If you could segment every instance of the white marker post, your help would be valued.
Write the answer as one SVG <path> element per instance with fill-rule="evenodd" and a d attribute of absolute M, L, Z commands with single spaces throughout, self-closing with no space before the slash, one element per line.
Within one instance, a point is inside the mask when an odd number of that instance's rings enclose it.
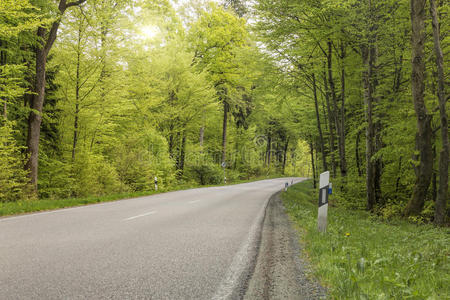
<path fill-rule="evenodd" d="M 327 222 L 328 201 L 329 187 L 330 183 L 329 182 L 330 173 L 331 172 L 327 171 L 321 174 L 320 175 L 319 187 L 318 220 L 318 228 L 319 232 L 326 232 Z"/>
<path fill-rule="evenodd" d="M 158 189 L 158 181 L 157 176 L 154 177 L 155 191 L 159 190 Z"/>
<path fill-rule="evenodd" d="M 224 184 L 228 183 L 226 181 L 226 172 L 225 174 L 226 163 L 224 160 L 221 165 L 223 169 L 224 179 Z"/>

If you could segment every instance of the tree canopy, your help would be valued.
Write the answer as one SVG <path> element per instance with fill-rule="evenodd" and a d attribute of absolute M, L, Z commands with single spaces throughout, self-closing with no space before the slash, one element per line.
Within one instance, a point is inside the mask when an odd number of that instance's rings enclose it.
<path fill-rule="evenodd" d="M 434 0 L 328 1 L 285 0 L 233 1 L 196 1 L 184 2 L 133 0 L 1 0 L 0 8 L 0 202 L 31 198 L 60 198 L 151 190 L 156 175 L 162 187 L 193 183 L 205 185 L 264 176 L 289 175 L 312 177 L 315 183 L 321 172 L 330 170 L 337 195 L 335 203 L 354 209 L 366 209 L 387 219 L 396 216 L 408 217 L 411 221 L 445 224 L 448 216 L 448 75 L 449 28 L 448 3 Z"/>

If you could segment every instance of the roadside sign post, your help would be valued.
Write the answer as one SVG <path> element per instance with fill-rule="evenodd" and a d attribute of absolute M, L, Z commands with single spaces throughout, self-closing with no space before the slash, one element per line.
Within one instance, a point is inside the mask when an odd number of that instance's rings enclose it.
<path fill-rule="evenodd" d="M 223 169 L 223 175 L 224 173 L 223 177 L 224 175 L 224 184 L 226 184 L 226 172 L 225 174 L 226 170 L 225 172 L 226 164 L 226 163 L 224 160 L 224 163 L 223 161 L 221 165 Z"/>
<path fill-rule="evenodd" d="M 330 173 L 331 172 L 327 171 L 321 174 L 320 173 L 319 190 L 318 215 L 318 228 L 319 232 L 324 232 L 326 231 L 327 223 L 328 201 L 328 197 L 330 193 L 331 195 L 331 185 L 329 181 L 330 175 Z"/>
<path fill-rule="evenodd" d="M 154 177 L 155 191 L 159 190 L 158 189 L 158 181 L 157 176 Z"/>

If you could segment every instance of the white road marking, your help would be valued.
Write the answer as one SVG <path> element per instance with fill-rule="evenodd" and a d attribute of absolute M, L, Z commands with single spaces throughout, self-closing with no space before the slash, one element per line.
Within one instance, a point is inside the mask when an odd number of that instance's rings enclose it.
<path fill-rule="evenodd" d="M 190 201 L 187 203 L 192 204 L 202 201 L 200 200 L 193 200 L 195 201 Z"/>
<path fill-rule="evenodd" d="M 123 221 L 127 221 L 142 217 L 154 214 L 157 212 L 155 211 L 151 211 L 149 212 L 148 212 L 144 214 L 139 215 L 124 219 Z"/>

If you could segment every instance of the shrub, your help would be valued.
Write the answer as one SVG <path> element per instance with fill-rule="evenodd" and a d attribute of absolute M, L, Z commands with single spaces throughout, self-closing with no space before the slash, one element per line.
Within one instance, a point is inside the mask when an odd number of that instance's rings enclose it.
<path fill-rule="evenodd" d="M 18 146 L 13 136 L 12 123 L 3 121 L 0 125 L 0 201 L 6 202 L 7 201 L 15 201 L 25 197 L 25 189 L 27 185 L 27 174 L 23 167 L 23 162 L 24 158 L 21 154 L 21 147 Z"/>
<path fill-rule="evenodd" d="M 80 151 L 77 156 L 76 160 L 74 161 L 72 171 L 74 175 L 74 196 L 81 197 L 96 195 L 103 195 L 108 193 L 112 193 L 120 191 L 121 185 L 115 168 L 101 155 L 92 153 L 88 151 Z"/>
<path fill-rule="evenodd" d="M 39 194 L 40 198 L 66 198 L 71 196 L 74 191 L 74 180 L 71 168 L 73 168 L 71 164 L 55 159 L 49 157 L 42 151 L 39 156 L 39 162 L 40 164 L 38 186 L 39 184 Z"/>
<path fill-rule="evenodd" d="M 195 179 L 198 183 L 202 185 L 217 184 L 221 183 L 223 180 L 223 169 L 219 166 L 215 165 L 211 163 L 206 163 L 202 164 L 187 167 L 187 175 Z"/>

